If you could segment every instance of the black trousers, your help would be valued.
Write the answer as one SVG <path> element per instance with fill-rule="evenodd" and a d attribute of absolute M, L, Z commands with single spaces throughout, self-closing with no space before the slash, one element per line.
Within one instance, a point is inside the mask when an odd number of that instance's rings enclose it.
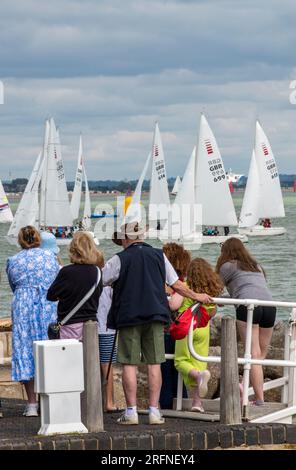
<path fill-rule="evenodd" d="M 173 409 L 173 399 L 177 397 L 177 393 L 178 373 L 174 365 L 174 360 L 166 360 L 166 362 L 161 364 L 162 381 L 162 385 L 160 395 L 160 407 L 163 409 Z M 165 353 L 170 354 L 174 354 L 175 350 L 175 341 L 171 337 L 169 333 L 166 333 L 164 338 L 165 342 Z M 183 383 L 183 398 L 187 398 L 187 393 L 186 388 Z"/>

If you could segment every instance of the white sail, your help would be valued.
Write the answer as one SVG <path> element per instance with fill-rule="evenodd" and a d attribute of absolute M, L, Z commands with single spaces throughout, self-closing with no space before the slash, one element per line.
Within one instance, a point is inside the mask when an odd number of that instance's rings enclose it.
<path fill-rule="evenodd" d="M 13 219 L 13 215 L 11 211 L 7 197 L 2 184 L 1 179 L 0 181 L 0 223 L 8 223 L 12 222 Z"/>
<path fill-rule="evenodd" d="M 149 212 L 149 221 L 163 220 L 167 220 L 167 213 L 170 203 L 166 172 L 164 155 L 158 123 L 156 123 L 155 127 L 152 150 L 152 172 L 150 189 Z M 157 208 L 160 208 L 162 214 L 158 214 Z"/>
<path fill-rule="evenodd" d="M 40 226 L 45 226 L 45 216 L 46 208 L 45 208 L 47 188 L 47 175 L 48 157 L 48 153 L 49 135 L 50 127 L 49 120 L 46 120 L 45 124 L 44 137 L 43 147 L 42 154 L 43 166 L 40 189 L 40 197 L 39 218 L 39 222 Z"/>
<path fill-rule="evenodd" d="M 216 140 L 210 127 L 204 115 L 201 115 L 200 128 L 198 146 L 196 151 L 195 202 L 202 205 L 202 221 L 203 225 L 218 226 L 237 226 L 237 220 L 233 203 L 228 184 L 222 158 Z"/>
<path fill-rule="evenodd" d="M 171 194 L 173 195 L 177 195 L 179 190 L 180 190 L 181 184 L 181 180 L 179 176 L 177 176 L 176 180 L 175 180 L 173 188 Z"/>
<path fill-rule="evenodd" d="M 141 215 L 140 217 L 141 209 L 140 203 L 141 199 L 142 187 L 147 173 L 149 164 L 151 159 L 151 151 L 147 158 L 143 169 L 137 184 L 130 204 L 125 215 L 123 224 L 128 223 L 135 221 L 141 222 Z"/>
<path fill-rule="evenodd" d="M 268 139 L 258 121 L 256 121 L 256 128 L 255 154 L 259 177 L 260 185 L 260 204 L 258 204 L 258 218 L 277 218 L 285 216 L 285 212 L 284 207 L 278 172 L 274 156 Z"/>
<path fill-rule="evenodd" d="M 53 119 L 51 119 L 50 124 L 49 137 L 47 151 L 45 154 L 44 169 L 42 177 L 44 190 L 42 196 L 44 199 L 44 207 L 40 222 L 40 224 L 46 227 L 69 226 L 73 226 L 73 218 L 71 212 L 68 196 L 65 176 L 63 162 L 61 152 L 61 146 L 58 133 Z"/>
<path fill-rule="evenodd" d="M 194 147 L 186 167 L 180 188 L 171 207 L 172 211 L 171 234 L 173 238 L 181 239 L 196 231 L 195 210 L 194 206 L 195 204 L 195 175 L 196 153 L 196 147 Z"/>
<path fill-rule="evenodd" d="M 83 167 L 84 178 L 85 184 L 85 201 L 84 206 L 83 221 L 83 225 L 85 229 L 89 230 L 91 227 L 91 205 L 90 196 L 87 178 L 86 174 L 85 167 Z"/>
<path fill-rule="evenodd" d="M 239 227 L 251 227 L 255 225 L 258 221 L 259 217 L 260 195 L 260 187 L 258 170 L 256 162 L 256 157 L 253 149 L 252 156 L 248 176 L 247 182 L 244 195 L 239 221 Z"/>
<path fill-rule="evenodd" d="M 82 180 L 83 176 L 83 156 L 82 141 L 82 137 L 80 134 L 79 146 L 78 159 L 76 175 L 75 180 L 74 188 L 71 200 L 71 211 L 74 219 L 78 219 L 79 215 L 80 206 L 81 200 Z"/>
<path fill-rule="evenodd" d="M 174 204 L 180 204 L 178 205 L 187 204 L 191 204 L 191 205 L 195 203 L 195 169 L 196 151 L 196 147 L 194 147 L 186 168 L 182 181 L 182 183 L 178 192 L 175 199 Z"/>
<path fill-rule="evenodd" d="M 28 225 L 39 225 L 36 222 L 38 218 L 39 210 L 38 196 L 38 192 L 42 171 L 42 167 L 43 163 L 42 158 L 42 153 L 40 153 L 37 158 L 28 182 L 19 204 L 12 223 L 8 232 L 8 237 L 17 237 L 20 229 L 21 228 Z"/>

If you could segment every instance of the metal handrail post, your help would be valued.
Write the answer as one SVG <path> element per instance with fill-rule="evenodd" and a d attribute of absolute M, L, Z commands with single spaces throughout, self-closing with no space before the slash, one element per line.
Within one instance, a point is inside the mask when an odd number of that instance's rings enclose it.
<path fill-rule="evenodd" d="M 285 329 L 284 348 L 284 358 L 285 360 L 289 360 L 290 356 L 290 329 L 289 325 L 286 325 Z M 288 403 L 289 397 L 289 382 L 288 380 L 282 388 L 281 393 L 281 403 L 286 404 Z M 289 377 L 289 367 L 284 367 L 283 370 L 283 377 Z M 293 313 L 293 309 L 291 314 L 292 315 Z"/>
<path fill-rule="evenodd" d="M 290 346 L 289 357 L 290 361 L 296 361 L 296 308 L 293 308 L 290 319 Z M 289 373 L 289 380 L 288 387 L 289 385 L 288 400 L 288 407 L 296 406 L 296 368 L 290 368 Z"/>
<path fill-rule="evenodd" d="M 244 358 L 248 361 L 252 359 L 251 353 L 252 337 L 253 315 L 254 308 L 254 304 L 247 305 L 247 325 L 246 332 L 245 351 Z M 247 418 L 248 395 L 248 391 L 250 380 L 250 375 L 251 363 L 249 362 L 244 363 L 243 386 L 243 398 L 242 406 L 243 408 L 242 413 L 243 419 Z"/>

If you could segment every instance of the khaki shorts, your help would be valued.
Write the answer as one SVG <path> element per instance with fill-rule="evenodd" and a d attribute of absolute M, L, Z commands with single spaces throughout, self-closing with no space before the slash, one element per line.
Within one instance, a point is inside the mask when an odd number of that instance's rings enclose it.
<path fill-rule="evenodd" d="M 119 332 L 117 361 L 122 364 L 137 365 L 142 363 L 149 364 L 160 364 L 165 362 L 164 335 L 164 325 L 159 322 L 153 322 L 153 323 L 121 328 Z"/>

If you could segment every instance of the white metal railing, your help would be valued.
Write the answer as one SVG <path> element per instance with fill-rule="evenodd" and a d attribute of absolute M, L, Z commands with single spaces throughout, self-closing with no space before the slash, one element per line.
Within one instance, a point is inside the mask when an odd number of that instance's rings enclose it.
<path fill-rule="evenodd" d="M 250 370 L 252 365 L 260 365 L 267 366 L 284 367 L 284 377 L 273 381 L 269 385 L 265 384 L 264 388 L 269 389 L 279 387 L 283 387 L 282 398 L 282 402 L 288 403 L 291 415 L 296 413 L 296 315 L 296 302 L 265 301 L 254 299 L 213 298 L 212 302 L 218 305 L 243 305 L 247 306 L 247 325 L 244 358 L 238 358 L 238 364 L 244 365 L 243 386 L 243 397 L 242 401 L 243 409 L 243 416 L 247 418 L 247 413 L 248 397 L 253 390 L 249 388 L 250 376 Z M 292 309 L 289 320 L 289 328 L 285 336 L 285 360 L 269 359 L 252 359 L 251 354 L 252 328 L 254 307 L 259 306 L 271 306 Z M 190 353 L 194 358 L 202 362 L 221 363 L 221 356 L 201 356 L 194 350 L 193 343 L 193 318 L 192 320 L 188 336 L 188 345 Z M 177 409 L 181 409 L 182 399 L 182 379 L 179 373 L 177 400 Z M 175 355 L 166 355 L 166 359 L 173 359 Z M 285 416 L 288 416 L 286 412 Z"/>

